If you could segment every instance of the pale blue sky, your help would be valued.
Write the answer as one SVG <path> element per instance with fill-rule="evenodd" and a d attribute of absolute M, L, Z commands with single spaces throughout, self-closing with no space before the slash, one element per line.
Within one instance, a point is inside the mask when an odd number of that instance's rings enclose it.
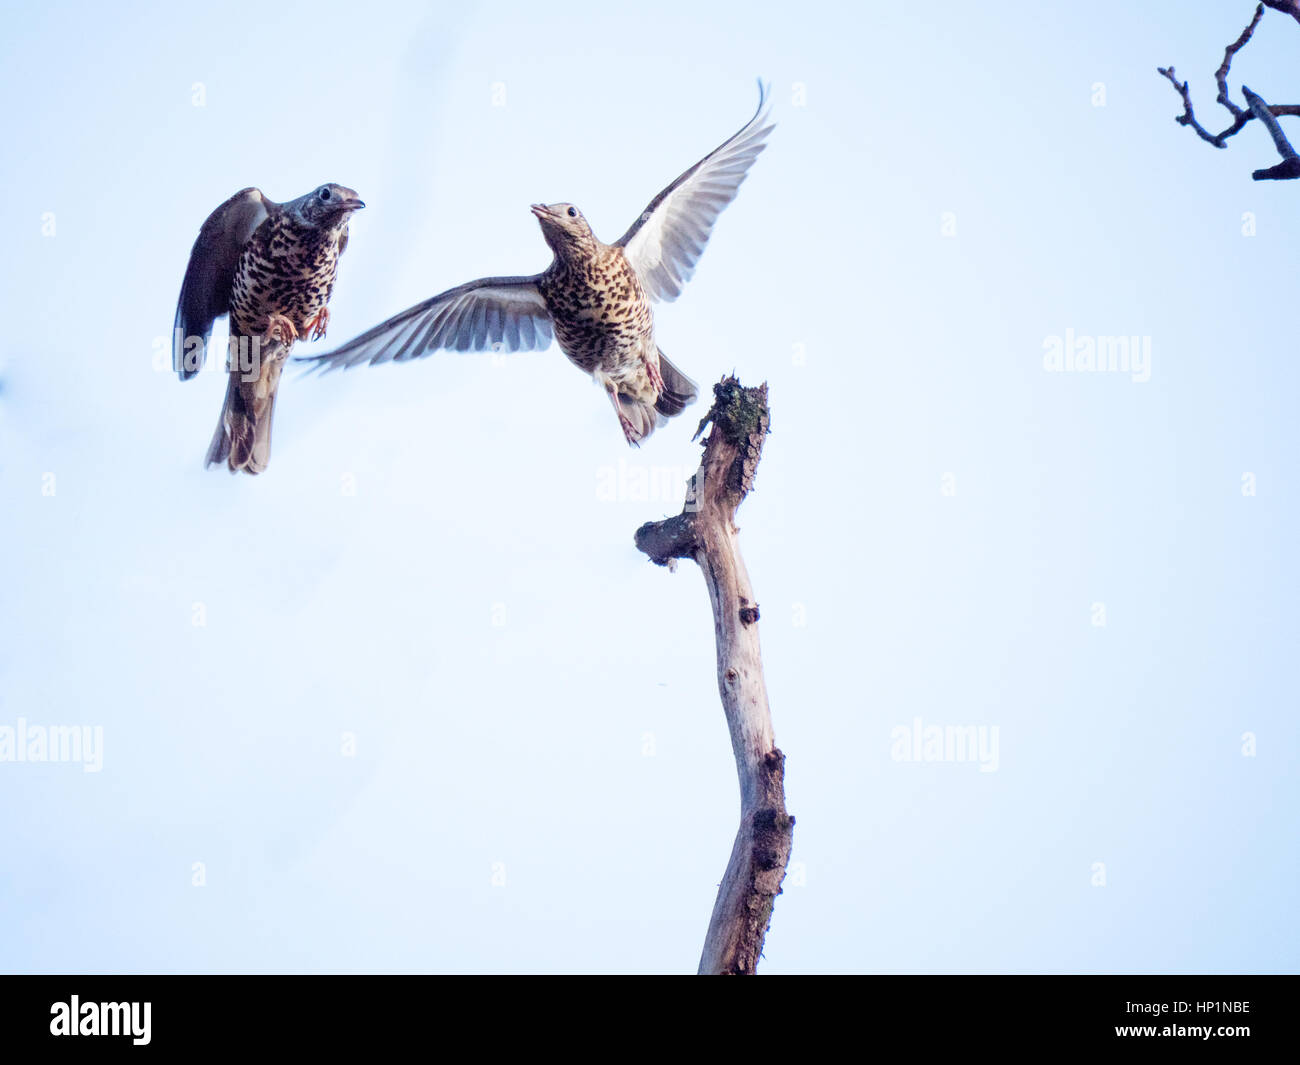
<path fill-rule="evenodd" d="M 1253 5 L 1073 5 L 1006 4 L 657 6 L 320 4 L 54 6 L 11 13 L 0 49 L 7 251 L 0 290 L 0 495 L 5 507 L 0 722 L 102 726 L 104 768 L 0 762 L 0 968 L 12 971 L 693 971 L 737 820 L 734 767 L 715 687 L 711 619 L 699 573 L 652 568 L 631 545 L 636 526 L 679 509 L 680 496 L 635 499 L 636 477 L 693 470 L 699 406 L 630 452 L 602 395 L 556 351 L 499 358 L 454 355 L 284 384 L 269 472 L 240 479 L 200 467 L 225 387 L 216 373 L 180 384 L 163 348 L 190 246 L 207 212 L 246 184 L 284 201 L 331 180 L 366 199 L 339 272 L 328 348 L 420 298 L 478 275 L 539 270 L 549 257 L 528 204 L 570 199 L 612 241 L 665 183 L 748 120 L 759 75 L 772 80 L 777 128 L 680 300 L 657 313 L 659 345 L 705 388 L 727 371 L 770 384 L 774 431 L 739 523 L 756 588 L 777 742 L 786 753 L 798 880 L 777 903 L 762 971 L 1295 971 L 1297 954 L 1296 609 L 1295 249 L 1300 246 L 1300 184 L 1250 182 L 1276 156 L 1260 128 L 1217 152 L 1172 122 L 1180 103 L 1154 67 L 1174 62 L 1215 125 L 1212 72 Z M 1151 377 L 1045 372 L 1044 342 L 1067 334 L 1150 338 Z M 891 730 L 922 725 L 998 728 L 998 769 L 893 760 Z M 1231 78 L 1288 103 L 1300 29 L 1271 11 Z"/>

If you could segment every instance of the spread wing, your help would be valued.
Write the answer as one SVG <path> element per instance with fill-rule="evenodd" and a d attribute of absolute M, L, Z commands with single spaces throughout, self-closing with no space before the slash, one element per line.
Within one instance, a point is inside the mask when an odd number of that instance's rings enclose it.
<path fill-rule="evenodd" d="M 183 381 L 193 377 L 201 367 L 204 353 L 216 319 L 228 311 L 231 290 L 240 254 L 253 233 L 275 205 L 256 188 L 246 188 L 233 196 L 214 211 L 205 222 L 193 247 L 179 297 L 173 331 L 173 364 Z M 190 338 L 202 337 L 203 348 L 198 348 Z"/>
<path fill-rule="evenodd" d="M 523 277 L 495 277 L 476 280 L 441 293 L 390 318 L 337 349 L 318 356 L 298 357 L 294 360 L 327 370 L 418 358 L 440 349 L 460 352 L 493 350 L 509 352 L 543 350 L 553 340 L 550 316 L 537 285 L 538 275 Z"/>
<path fill-rule="evenodd" d="M 740 131 L 676 179 L 654 199 L 624 236 L 618 242 L 651 298 L 664 301 L 673 301 L 691 276 L 720 212 L 732 201 L 771 131 L 769 89 L 760 82 L 760 101 L 754 117 Z"/>

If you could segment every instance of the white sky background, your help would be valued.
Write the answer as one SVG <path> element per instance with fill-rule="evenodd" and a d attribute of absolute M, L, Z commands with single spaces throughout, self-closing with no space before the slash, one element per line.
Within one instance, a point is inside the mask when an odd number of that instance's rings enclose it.
<path fill-rule="evenodd" d="M 1296 861 L 1294 271 L 1300 184 L 1249 181 L 1277 157 L 1259 128 L 1218 153 L 1172 122 L 1180 101 L 1153 68 L 1174 61 L 1214 126 L 1212 71 L 1253 8 L 1102 4 L 1043 17 L 1041 5 L 790 5 L 614 7 L 498 4 L 468 9 L 320 4 L 208 9 L 75 6 L 12 15 L 1 49 L 7 250 L 0 293 L 0 529 L 0 721 L 102 726 L 104 768 L 0 763 L 0 968 L 22 971 L 693 971 L 737 821 L 735 770 L 715 686 L 711 618 L 699 573 L 652 568 L 631 545 L 636 526 L 679 509 L 681 497 L 607 500 L 597 491 L 612 468 L 686 474 L 700 454 L 689 438 L 721 374 L 770 383 L 774 431 L 739 523 L 761 608 L 765 664 L 803 882 L 778 899 L 763 971 L 1293 971 Z M 200 468 L 225 387 L 216 373 L 185 384 L 155 368 L 191 245 L 207 212 L 246 184 L 286 201 L 327 180 L 355 187 L 366 201 L 342 261 L 325 349 L 418 300 L 475 276 L 540 270 L 550 257 L 527 205 L 571 199 L 613 241 L 664 184 L 748 120 L 759 74 L 773 81 L 777 128 L 679 300 L 657 311 L 659 345 L 702 386 L 702 402 L 633 452 L 605 400 L 557 351 L 507 357 L 438 355 L 417 363 L 284 382 L 269 472 L 241 479 Z M 1065 333 L 1151 337 L 1151 380 L 1044 372 L 1044 339 Z M 890 730 L 922 723 L 999 727 L 999 765 L 897 763 Z M 1271 11 L 1233 72 L 1271 100 L 1294 102 L 1296 26 Z"/>

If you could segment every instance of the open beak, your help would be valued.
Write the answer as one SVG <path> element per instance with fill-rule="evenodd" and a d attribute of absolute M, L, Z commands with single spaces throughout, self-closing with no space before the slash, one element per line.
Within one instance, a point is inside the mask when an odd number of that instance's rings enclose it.
<path fill-rule="evenodd" d="M 547 219 L 551 217 L 551 213 L 548 207 L 542 204 L 533 204 L 530 208 L 531 212 L 539 219 Z"/>

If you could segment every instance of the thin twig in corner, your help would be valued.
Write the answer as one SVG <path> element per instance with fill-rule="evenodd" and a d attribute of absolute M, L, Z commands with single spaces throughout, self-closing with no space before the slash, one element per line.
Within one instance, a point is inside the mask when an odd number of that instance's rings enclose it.
<path fill-rule="evenodd" d="M 1251 120 L 1256 117 L 1253 108 L 1242 108 L 1231 100 L 1227 84 L 1227 78 L 1236 55 L 1251 39 L 1264 13 L 1265 6 L 1290 14 L 1300 22 L 1300 0 L 1265 0 L 1257 6 L 1250 22 L 1235 41 L 1226 47 L 1223 60 L 1215 74 L 1218 91 L 1217 101 L 1232 115 L 1233 121 L 1217 134 L 1206 129 L 1196 118 L 1187 81 L 1178 81 L 1173 64 L 1166 68 L 1158 68 L 1158 73 L 1168 79 L 1182 98 L 1185 111 L 1175 119 L 1179 124 L 1192 128 L 1200 138 L 1218 148 L 1226 148 L 1226 140 L 1235 135 Z M 1265 105 L 1270 116 L 1300 115 L 1300 105 Z"/>

